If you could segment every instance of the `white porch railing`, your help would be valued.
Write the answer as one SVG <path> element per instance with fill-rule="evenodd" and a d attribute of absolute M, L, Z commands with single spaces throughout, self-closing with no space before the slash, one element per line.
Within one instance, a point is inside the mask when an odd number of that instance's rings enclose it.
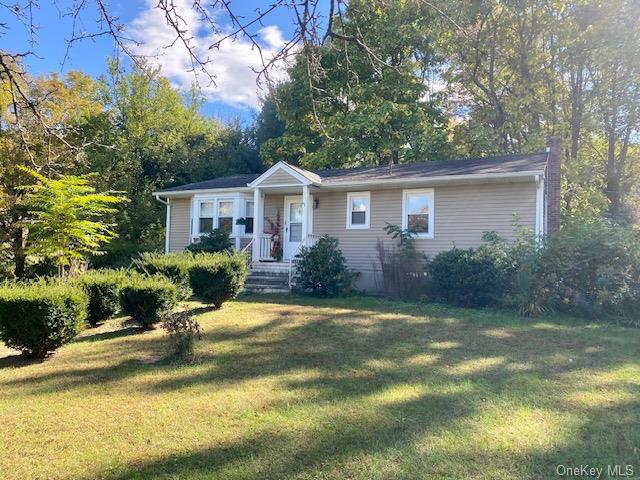
<path fill-rule="evenodd" d="M 258 260 L 261 261 L 272 261 L 276 259 L 272 255 L 273 245 L 273 241 L 270 234 L 263 234 L 258 237 L 259 245 L 258 244 L 259 249 Z"/>
<path fill-rule="evenodd" d="M 289 261 L 289 288 L 292 289 L 293 277 L 293 265 L 299 261 L 299 254 L 303 246 L 304 247 L 311 247 L 315 245 L 321 237 L 320 235 L 308 234 L 300 243 L 298 247 L 290 258 Z"/>

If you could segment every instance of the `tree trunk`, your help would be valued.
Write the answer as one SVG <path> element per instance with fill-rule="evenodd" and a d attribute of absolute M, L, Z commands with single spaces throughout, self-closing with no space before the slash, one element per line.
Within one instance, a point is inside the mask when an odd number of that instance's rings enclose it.
<path fill-rule="evenodd" d="M 615 130 L 610 130 L 608 137 L 607 166 L 606 167 L 606 195 L 610 203 L 609 208 L 609 212 L 612 218 L 619 219 L 621 213 L 620 190 L 620 177 L 616 162 L 616 139 Z"/>
<path fill-rule="evenodd" d="M 15 277 L 20 279 L 25 277 L 25 271 L 26 255 L 24 250 L 25 246 L 25 240 L 24 229 L 17 227 L 11 239 L 11 246 L 13 254 L 14 264 L 14 273 Z"/>
<path fill-rule="evenodd" d="M 583 62 L 579 62 L 576 68 L 575 74 L 571 75 L 572 79 L 571 92 L 571 118 L 570 133 L 571 137 L 570 154 L 570 160 L 576 160 L 579 148 L 579 142 L 581 130 L 583 111 L 583 95 L 584 69 Z"/>

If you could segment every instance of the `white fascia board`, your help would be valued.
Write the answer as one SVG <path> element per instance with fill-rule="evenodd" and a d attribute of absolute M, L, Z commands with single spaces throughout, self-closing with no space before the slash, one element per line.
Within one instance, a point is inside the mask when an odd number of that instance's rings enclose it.
<path fill-rule="evenodd" d="M 274 165 L 252 182 L 248 184 L 248 187 L 253 188 L 260 186 L 260 184 L 278 170 L 282 170 L 289 174 L 298 180 L 304 185 L 312 185 L 318 183 L 313 181 L 293 168 L 284 161 L 280 161 Z"/>
<path fill-rule="evenodd" d="M 235 187 L 231 188 L 206 189 L 188 190 L 176 190 L 168 192 L 153 192 L 153 194 L 156 198 L 161 197 L 169 197 L 182 196 L 187 197 L 198 194 L 206 194 L 211 195 L 222 194 L 245 193 L 251 193 L 253 189 L 246 187 Z"/>

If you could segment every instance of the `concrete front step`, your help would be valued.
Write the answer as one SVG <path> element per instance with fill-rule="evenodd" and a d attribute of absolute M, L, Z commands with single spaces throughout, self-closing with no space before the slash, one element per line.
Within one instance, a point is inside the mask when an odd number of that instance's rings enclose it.
<path fill-rule="evenodd" d="M 245 290 L 264 293 L 287 293 L 290 291 L 289 286 L 289 265 L 281 263 L 254 263 L 251 267 L 250 272 L 245 284 Z"/>

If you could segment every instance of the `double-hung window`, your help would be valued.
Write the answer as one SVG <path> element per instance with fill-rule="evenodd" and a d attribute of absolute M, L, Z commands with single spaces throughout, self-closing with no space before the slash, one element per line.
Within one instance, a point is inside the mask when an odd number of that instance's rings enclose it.
<path fill-rule="evenodd" d="M 245 218 L 244 233 L 247 235 L 253 234 L 254 222 L 254 201 L 245 201 L 245 213 L 244 220 Z"/>
<path fill-rule="evenodd" d="M 422 189 L 418 190 L 403 190 L 403 209 L 402 228 L 410 230 L 418 237 L 425 238 L 433 238 L 434 234 L 434 193 L 433 189 Z"/>
<path fill-rule="evenodd" d="M 217 228 L 221 229 L 231 234 L 233 230 L 233 210 L 234 204 L 233 200 L 218 200 L 217 223 Z"/>
<path fill-rule="evenodd" d="M 347 193 L 347 229 L 368 229 L 370 225 L 370 192 Z"/>
<path fill-rule="evenodd" d="M 199 212 L 198 233 L 203 234 L 211 233 L 213 231 L 214 219 L 214 203 L 209 201 L 199 203 Z"/>

